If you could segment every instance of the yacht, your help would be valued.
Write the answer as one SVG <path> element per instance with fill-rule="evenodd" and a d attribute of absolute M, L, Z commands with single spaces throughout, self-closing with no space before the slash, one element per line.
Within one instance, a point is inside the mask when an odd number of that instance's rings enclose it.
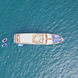
<path fill-rule="evenodd" d="M 18 33 L 20 34 L 16 33 L 18 34 L 14 34 L 14 43 L 19 44 L 28 44 L 41 45 L 49 45 L 56 44 L 60 43 L 64 41 L 64 40 L 65 39 L 60 36 L 55 34 L 43 33 Z"/>

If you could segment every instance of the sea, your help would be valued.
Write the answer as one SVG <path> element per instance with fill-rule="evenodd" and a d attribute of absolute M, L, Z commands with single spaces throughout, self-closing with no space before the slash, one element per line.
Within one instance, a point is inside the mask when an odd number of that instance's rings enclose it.
<path fill-rule="evenodd" d="M 0 78 L 78 78 L 78 0 L 0 0 Z M 29 45 L 19 46 L 13 42 L 13 35 L 17 33 L 47 33 L 56 34 L 61 36 L 64 38 L 64 42 L 61 43 L 56 45 Z M 2 41 L 4 38 L 8 38 L 6 47 L 2 47 L 1 45 L 3 44 Z"/>

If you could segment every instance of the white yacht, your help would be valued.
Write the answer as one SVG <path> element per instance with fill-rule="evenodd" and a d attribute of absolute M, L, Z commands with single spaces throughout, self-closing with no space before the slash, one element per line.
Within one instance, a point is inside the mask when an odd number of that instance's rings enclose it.
<path fill-rule="evenodd" d="M 64 41 L 64 40 L 65 39 L 60 36 L 55 34 L 43 33 L 18 33 L 20 34 L 16 33 L 18 34 L 14 34 L 14 43 L 19 44 L 30 44 L 43 45 L 49 45 L 56 44 L 60 43 Z"/>

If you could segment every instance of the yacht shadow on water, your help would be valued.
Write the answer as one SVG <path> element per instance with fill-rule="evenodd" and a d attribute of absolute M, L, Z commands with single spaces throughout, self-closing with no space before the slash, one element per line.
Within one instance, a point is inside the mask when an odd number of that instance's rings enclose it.
<path fill-rule="evenodd" d="M 49 32 L 41 29 L 35 28 L 31 28 L 21 27 L 23 28 L 19 28 L 15 30 L 15 33 L 51 33 Z"/>

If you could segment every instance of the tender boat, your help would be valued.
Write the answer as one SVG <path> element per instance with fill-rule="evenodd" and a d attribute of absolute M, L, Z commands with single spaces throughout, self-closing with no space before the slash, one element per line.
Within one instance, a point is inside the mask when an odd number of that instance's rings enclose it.
<path fill-rule="evenodd" d="M 6 47 L 7 45 L 7 43 L 5 43 L 1 45 L 3 46 L 1 47 Z"/>
<path fill-rule="evenodd" d="M 4 38 L 2 41 L 2 43 L 5 43 L 7 40 L 7 38 Z"/>
<path fill-rule="evenodd" d="M 14 43 L 19 44 L 30 44 L 43 45 L 49 45 L 56 44 L 60 43 L 64 41 L 64 40 L 65 39 L 60 36 L 55 34 L 41 33 L 21 33 L 19 34 L 14 34 Z"/>

